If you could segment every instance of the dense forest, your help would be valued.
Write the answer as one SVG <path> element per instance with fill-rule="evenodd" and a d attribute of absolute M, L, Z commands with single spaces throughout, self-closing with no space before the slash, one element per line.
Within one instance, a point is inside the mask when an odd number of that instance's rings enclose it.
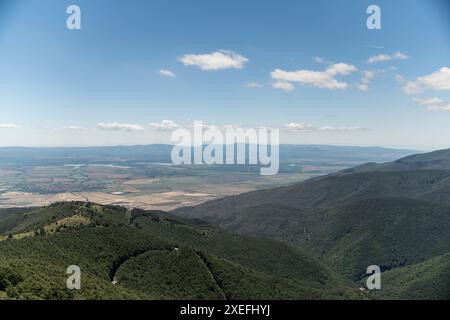
<path fill-rule="evenodd" d="M 275 241 L 234 235 L 198 221 L 187 221 L 169 216 L 161 212 L 137 210 L 128 210 L 122 207 L 102 206 L 90 203 L 73 202 L 55 204 L 48 207 L 23 210 L 0 210 L 1 235 L 0 246 L 0 298 L 5 299 L 326 299 L 362 298 L 357 288 L 306 252 L 298 248 Z M 67 277 L 66 270 L 71 264 L 81 267 L 81 290 L 69 290 L 66 285 Z"/>

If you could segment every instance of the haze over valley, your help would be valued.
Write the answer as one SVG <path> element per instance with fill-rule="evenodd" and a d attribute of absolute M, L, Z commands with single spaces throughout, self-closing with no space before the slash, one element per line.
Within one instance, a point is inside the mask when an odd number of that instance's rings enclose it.
<path fill-rule="evenodd" d="M 135 208 L 161 210 L 172 210 L 179 207 L 196 205 L 205 201 L 255 190 L 290 184 L 313 177 L 333 172 L 368 162 L 385 162 L 415 152 L 411 150 L 403 150 L 379 148 L 285 145 L 281 146 L 281 170 L 278 175 L 267 177 L 260 176 L 258 166 L 238 165 L 178 165 L 173 165 L 169 156 L 173 146 L 167 145 L 148 145 L 150 146 L 78 148 L 0 148 L 0 208 L 41 206 L 63 201 L 89 201 L 101 204 L 112 204 Z"/>

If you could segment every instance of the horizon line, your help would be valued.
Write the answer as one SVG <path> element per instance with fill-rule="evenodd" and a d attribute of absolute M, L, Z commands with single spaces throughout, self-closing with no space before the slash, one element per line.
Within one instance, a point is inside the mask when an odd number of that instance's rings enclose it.
<path fill-rule="evenodd" d="M 178 144 L 162 143 L 154 143 L 150 144 L 123 144 L 101 145 L 71 145 L 63 146 L 59 145 L 49 146 L 21 146 L 17 145 L 7 146 L 1 146 L 0 144 L 0 149 L 5 149 L 9 148 L 14 149 L 64 149 L 87 148 L 109 148 L 132 147 L 159 146 L 175 146 Z M 398 147 L 392 146 L 370 145 L 365 146 L 361 145 L 333 144 L 306 144 L 284 143 L 280 143 L 279 146 L 298 146 L 325 147 L 358 148 L 376 148 L 397 150 L 408 151 L 433 151 L 449 149 L 450 146 L 430 147 L 421 147 L 417 148 L 413 147 Z M 249 143 L 245 143 L 245 145 L 249 145 Z M 230 144 L 222 144 L 225 146 Z M 236 145 L 240 143 L 234 143 Z M 204 146 L 209 144 L 203 144 Z M 191 147 L 196 147 L 195 145 Z"/>

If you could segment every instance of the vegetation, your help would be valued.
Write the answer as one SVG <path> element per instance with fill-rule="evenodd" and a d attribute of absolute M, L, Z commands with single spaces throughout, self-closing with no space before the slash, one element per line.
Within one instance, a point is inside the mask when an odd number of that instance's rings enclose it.
<path fill-rule="evenodd" d="M 358 299 L 362 298 L 385 299 L 450 299 L 450 284 L 447 273 L 450 268 L 450 177 L 448 151 L 414 156 L 384 165 L 370 164 L 328 176 L 313 179 L 292 186 L 254 192 L 212 201 L 193 208 L 184 208 L 171 213 L 107 206 L 84 202 L 58 203 L 48 207 L 0 210 L 0 299 Z M 366 292 L 356 288 L 364 286 L 367 268 L 371 265 L 379 265 L 382 271 L 382 291 Z M 77 264 L 82 269 L 82 290 L 72 292 L 66 288 L 66 267 Z"/>
<path fill-rule="evenodd" d="M 116 276 L 117 280 L 121 285 L 151 294 L 161 299 L 206 299 L 211 300 L 224 299 L 224 295 L 207 268 L 203 262 L 194 251 L 187 249 L 172 249 L 174 250 L 156 251 L 149 251 L 139 256 L 126 261 L 120 268 Z"/>
<path fill-rule="evenodd" d="M 349 284 L 302 250 L 274 241 L 232 235 L 215 228 L 197 223 L 189 223 L 157 212 L 137 210 L 129 211 L 120 207 L 102 206 L 89 203 L 59 203 L 46 208 L 40 208 L 18 213 L 17 223 L 2 233 L 7 238 L 0 242 L 0 289 L 3 298 L 12 299 L 196 299 L 259 298 L 272 299 L 309 297 L 317 299 L 325 297 L 340 298 L 347 297 L 350 291 Z M 71 291 L 66 288 L 66 268 L 71 265 L 79 265 L 82 271 L 82 289 Z M 16 235 L 26 233 L 30 236 L 20 238 Z"/>
<path fill-rule="evenodd" d="M 388 299 L 413 299 L 420 300 L 424 299 L 443 300 L 450 300 L 450 280 L 449 276 L 450 266 L 450 254 L 432 258 L 420 263 L 386 272 L 382 274 L 383 284 L 384 288 L 376 296 Z"/>
<path fill-rule="evenodd" d="M 365 279 L 367 267 L 374 264 L 380 266 L 383 272 L 395 272 L 423 262 L 450 253 L 450 150 L 444 150 L 427 154 L 415 155 L 390 163 L 380 165 L 369 164 L 326 176 L 312 179 L 292 186 L 252 192 L 208 202 L 192 208 L 182 208 L 172 212 L 178 216 L 200 219 L 238 234 L 269 238 L 283 241 L 308 250 L 337 273 L 357 283 Z M 388 284 L 383 296 L 400 298 L 413 296 L 404 290 L 405 286 L 395 289 Z M 433 298 L 437 296 L 425 290 L 416 296 Z M 422 283 L 433 287 L 431 279 Z M 436 285 L 436 292 L 444 291 Z"/>

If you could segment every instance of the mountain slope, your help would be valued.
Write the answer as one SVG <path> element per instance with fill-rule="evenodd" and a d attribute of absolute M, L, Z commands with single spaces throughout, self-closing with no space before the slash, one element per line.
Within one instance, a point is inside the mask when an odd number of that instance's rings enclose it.
<path fill-rule="evenodd" d="M 443 150 L 438 150 L 433 152 L 420 154 L 414 154 L 400 159 L 392 162 L 381 164 L 368 164 L 360 166 L 355 168 L 356 171 L 364 171 L 368 170 L 373 171 L 399 171 L 422 170 L 450 170 L 450 149 L 445 149 Z"/>
<path fill-rule="evenodd" d="M 192 223 L 168 217 L 162 213 L 137 210 L 130 211 L 120 207 L 102 206 L 89 203 L 59 203 L 49 207 L 13 212 L 0 210 L 0 218 L 15 216 L 16 223 L 11 223 L 0 234 L 0 297 L 26 299 L 220 299 L 238 297 L 247 299 L 262 298 L 268 299 L 345 298 L 358 296 L 349 285 L 320 262 L 304 251 L 272 240 L 263 240 L 233 235 L 197 222 Z M 66 268 L 71 265 L 79 265 L 82 271 L 82 290 L 69 292 L 66 287 Z M 240 285 L 232 282 L 240 278 Z"/>
<path fill-rule="evenodd" d="M 320 256 L 339 272 L 355 280 L 362 279 L 368 265 L 377 264 L 385 270 L 419 262 L 450 251 L 450 171 L 447 171 L 447 163 L 450 163 L 450 152 L 445 150 L 436 153 L 413 156 L 382 166 L 387 167 L 392 166 L 395 170 L 376 170 L 378 165 L 370 165 L 374 171 L 352 169 L 327 176 L 312 179 L 292 186 L 254 192 L 211 201 L 192 208 L 181 208 L 173 213 L 179 216 L 202 219 L 231 231 L 246 235 L 259 236 L 286 241 L 310 249 Z M 402 163 L 402 170 L 396 171 L 398 163 Z"/>
<path fill-rule="evenodd" d="M 375 295 L 385 299 L 414 299 L 419 300 L 423 299 L 446 300 L 450 300 L 450 279 L 448 275 L 450 268 L 450 254 L 445 255 L 432 258 L 421 263 L 409 266 L 386 272 L 382 274 L 382 290 Z"/>

